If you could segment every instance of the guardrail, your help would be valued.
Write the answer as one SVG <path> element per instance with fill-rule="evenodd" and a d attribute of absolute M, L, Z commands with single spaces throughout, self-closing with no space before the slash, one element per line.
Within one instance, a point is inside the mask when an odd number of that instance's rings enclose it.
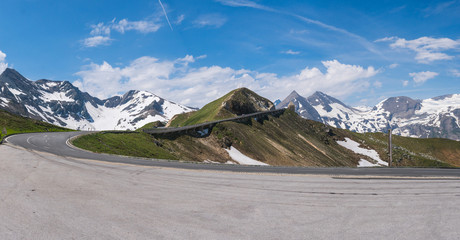
<path fill-rule="evenodd" d="M 284 113 L 285 109 L 276 109 L 278 110 L 273 110 L 248 114 L 246 114 L 232 118 L 225 119 L 193 125 L 181 127 L 156 128 L 148 129 L 144 129 L 143 131 L 150 134 L 155 135 L 178 134 L 194 134 L 198 133 L 199 135 L 204 136 L 210 133 L 209 129 L 211 129 L 219 123 L 232 121 L 233 122 L 244 122 L 249 120 L 252 118 L 259 118 L 267 116 L 267 115 L 278 116 Z M 208 130 L 206 133 L 206 129 Z"/>

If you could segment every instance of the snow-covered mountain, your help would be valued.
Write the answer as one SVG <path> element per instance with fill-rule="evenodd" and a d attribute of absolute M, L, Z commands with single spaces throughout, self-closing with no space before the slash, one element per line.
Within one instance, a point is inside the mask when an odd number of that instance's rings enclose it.
<path fill-rule="evenodd" d="M 82 92 L 68 81 L 53 81 L 44 79 L 36 81 L 30 81 L 14 70 L 7 68 L 0 76 L 0 108 L 16 114 L 41 120 L 57 125 L 73 129 L 88 130 L 116 130 L 137 129 L 150 122 L 159 121 L 167 121 L 177 114 L 194 110 L 194 109 L 171 102 L 146 91 L 130 91 L 121 96 L 117 96 L 104 100 L 93 97 L 86 92 Z"/>
<path fill-rule="evenodd" d="M 294 91 L 289 96 L 276 106 L 278 108 L 284 108 L 292 101 L 296 106 L 296 110 L 302 117 L 321 122 L 336 127 L 346 129 L 357 132 L 385 132 L 392 128 L 394 134 L 405 136 L 424 138 L 439 137 L 460 140 L 460 94 L 453 94 L 422 100 L 415 100 L 408 97 L 391 97 L 381 102 L 372 108 L 361 107 L 357 108 L 350 107 L 338 100 L 321 92 L 317 92 L 307 98 L 302 97 Z"/>

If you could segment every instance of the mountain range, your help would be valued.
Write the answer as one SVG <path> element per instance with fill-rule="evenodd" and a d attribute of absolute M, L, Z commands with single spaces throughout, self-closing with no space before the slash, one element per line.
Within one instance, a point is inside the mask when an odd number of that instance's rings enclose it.
<path fill-rule="evenodd" d="M 131 90 L 127 92 L 122 96 L 116 96 L 103 100 L 99 99 L 79 90 L 68 81 L 55 81 L 43 79 L 35 81 L 29 80 L 13 69 L 8 68 L 0 76 L 0 108 L 9 112 L 54 124 L 63 127 L 80 130 L 118 130 L 137 129 L 148 123 L 158 121 L 167 122 L 176 115 L 197 110 L 167 100 L 148 92 Z M 304 97 L 294 91 L 282 101 L 275 101 L 276 108 L 286 108 L 290 102 L 294 103 L 297 113 L 304 118 L 323 123 L 335 127 L 361 133 L 370 132 L 386 132 L 391 128 L 396 135 L 421 138 L 447 138 L 460 141 L 460 94 L 454 94 L 441 96 L 423 100 L 418 100 L 402 96 L 389 98 L 372 107 L 350 107 L 339 100 L 321 92 L 316 92 L 308 97 Z"/>
<path fill-rule="evenodd" d="M 43 121 L 64 127 L 79 130 L 116 130 L 137 129 L 150 122 L 159 121 L 166 122 L 177 114 L 188 112 L 194 109 L 169 101 L 146 91 L 129 91 L 122 96 L 116 96 L 103 100 L 98 99 L 85 92 L 82 92 L 68 81 L 55 81 L 43 79 L 35 81 L 28 80 L 14 69 L 7 68 L 0 76 L 0 109 L 23 116 Z"/>
<path fill-rule="evenodd" d="M 337 99 L 321 92 L 316 92 L 312 95 L 306 98 L 294 91 L 275 106 L 278 108 L 286 108 L 290 102 L 294 103 L 297 113 L 304 118 L 320 122 L 335 127 L 349 130 L 360 133 L 371 132 L 386 132 L 390 129 L 397 135 L 420 138 L 447 138 L 455 140 L 460 140 L 460 94 L 454 94 L 441 96 L 423 100 L 416 100 L 405 96 L 393 97 L 383 100 L 375 106 L 371 108 L 362 107 L 358 108 L 351 107 L 343 103 Z"/>

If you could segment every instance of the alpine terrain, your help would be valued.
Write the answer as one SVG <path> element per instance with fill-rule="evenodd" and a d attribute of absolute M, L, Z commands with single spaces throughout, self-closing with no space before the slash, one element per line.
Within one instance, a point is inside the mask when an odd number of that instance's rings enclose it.
<path fill-rule="evenodd" d="M 354 108 L 347 105 L 336 99 L 321 92 L 316 92 L 307 98 L 301 96 L 294 91 L 275 107 L 280 108 L 285 108 L 291 102 L 293 102 L 299 115 L 305 118 L 324 123 L 334 127 L 345 129 L 360 133 L 369 132 L 387 132 L 389 129 L 393 129 L 393 133 L 398 135 L 411 137 L 424 138 L 447 138 L 455 140 L 460 140 L 460 94 L 453 94 L 422 100 L 416 100 L 402 96 L 389 98 L 381 102 L 372 108 Z"/>
<path fill-rule="evenodd" d="M 193 130 L 164 134 L 150 134 L 141 131 L 125 133 L 98 133 L 82 136 L 72 141 L 76 146 L 90 151 L 150 158 L 177 159 L 190 161 L 232 164 L 288 166 L 339 166 L 354 167 L 387 166 L 387 135 L 380 133 L 355 133 L 348 130 L 334 128 L 325 124 L 300 117 L 294 110 L 294 106 L 290 106 L 282 112 L 262 117 L 249 117 L 243 121 L 224 121 L 211 126 L 197 128 Z M 274 104 L 267 99 L 258 95 L 247 88 L 241 88 L 232 91 L 220 98 L 206 105 L 199 110 L 175 116 L 168 124 L 171 128 L 185 126 L 203 126 L 197 124 L 239 116 L 243 117 L 255 112 L 272 110 Z M 418 139 L 394 136 L 393 159 L 396 166 L 435 166 L 439 167 L 460 166 L 460 142 L 444 139 Z M 146 126 L 151 128 L 157 124 L 153 123 Z"/>
<path fill-rule="evenodd" d="M 141 127 L 150 122 L 159 121 L 166 122 L 177 114 L 188 112 L 194 109 L 184 106 L 171 102 L 146 91 L 129 91 L 122 96 L 116 96 L 103 100 L 93 97 L 86 92 L 82 92 L 68 81 L 54 81 L 42 79 L 35 81 L 30 81 L 24 77 L 14 69 L 7 68 L 0 76 L 0 109 L 26 117 L 44 121 L 49 123 L 68 128 L 80 130 L 119 130 L 136 129 Z"/>

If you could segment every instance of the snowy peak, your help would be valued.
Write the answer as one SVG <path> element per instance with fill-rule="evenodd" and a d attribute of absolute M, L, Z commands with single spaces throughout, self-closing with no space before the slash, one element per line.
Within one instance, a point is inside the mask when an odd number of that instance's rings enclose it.
<path fill-rule="evenodd" d="M 381 106 L 384 111 L 390 112 L 394 116 L 406 118 L 410 116 L 415 113 L 416 110 L 420 110 L 422 101 L 418 100 L 415 100 L 408 97 L 401 96 L 399 97 L 393 97 L 389 98 L 382 102 Z"/>
<path fill-rule="evenodd" d="M 346 129 L 357 132 L 386 132 L 390 128 L 394 130 L 394 133 L 404 136 L 428 138 L 429 137 L 435 137 L 448 138 L 460 141 L 460 94 L 453 94 L 422 100 L 416 100 L 403 96 L 389 98 L 381 102 L 372 108 L 353 108 L 332 97 L 320 92 L 316 92 L 306 99 L 308 103 L 303 103 L 298 109 L 296 104 L 296 110 L 302 117 L 321 122 L 336 127 Z M 293 102 L 302 102 L 304 98 L 300 96 L 295 98 Z M 293 101 L 290 94 L 285 100 Z M 279 104 L 277 108 L 287 107 Z M 308 104 L 314 108 L 309 108 Z"/>
<path fill-rule="evenodd" d="M 67 81 L 55 81 L 43 79 L 34 82 L 27 79 L 13 69 L 7 69 L 0 77 L 0 108 L 16 114 L 44 121 L 61 126 L 74 129 L 93 130 L 115 130 L 137 129 L 150 122 L 157 121 L 162 121 L 166 122 L 176 114 L 192 111 L 193 109 L 168 101 L 151 93 L 144 91 L 129 91 L 122 96 L 116 96 L 105 100 L 101 100 L 81 91 L 76 87 Z"/>
<path fill-rule="evenodd" d="M 322 105 L 323 106 L 326 108 L 329 108 L 330 104 L 332 104 L 336 103 L 344 106 L 348 108 L 346 105 L 337 99 L 330 96 L 324 93 L 318 91 L 306 99 L 314 106 Z"/>
<path fill-rule="evenodd" d="M 290 102 L 293 102 L 295 106 L 296 104 L 296 109 L 300 108 L 299 107 L 299 102 L 302 102 L 307 103 L 306 99 L 299 95 L 296 91 L 292 91 L 284 100 L 277 104 L 276 105 L 277 108 L 283 108 L 287 107 Z"/>

